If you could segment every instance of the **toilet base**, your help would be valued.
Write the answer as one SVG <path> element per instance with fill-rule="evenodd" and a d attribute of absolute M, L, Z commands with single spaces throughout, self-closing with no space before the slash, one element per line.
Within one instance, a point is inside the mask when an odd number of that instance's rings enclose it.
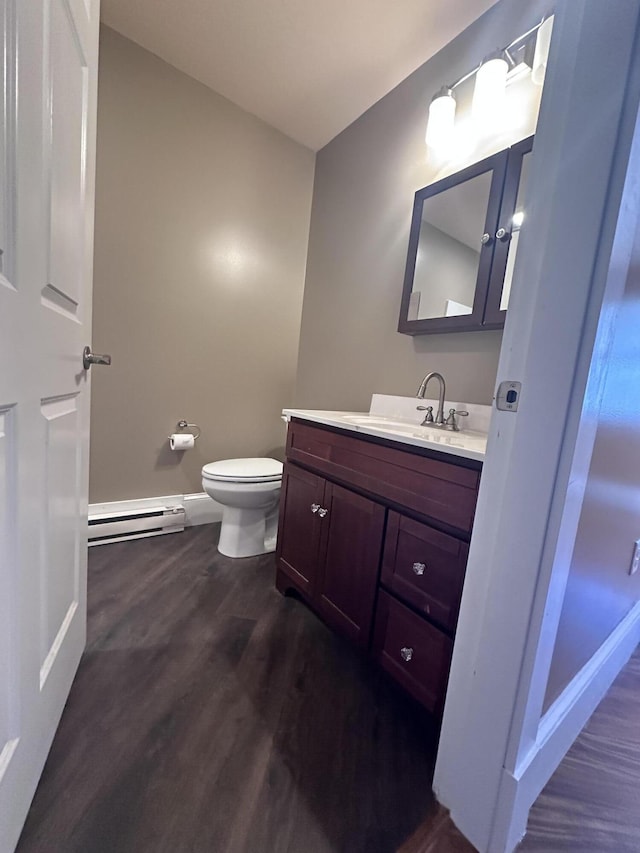
<path fill-rule="evenodd" d="M 278 510 L 277 504 L 275 509 L 265 516 L 265 509 L 253 509 L 224 506 L 218 549 L 222 555 L 233 558 L 245 558 L 273 552 L 276 546 Z"/>

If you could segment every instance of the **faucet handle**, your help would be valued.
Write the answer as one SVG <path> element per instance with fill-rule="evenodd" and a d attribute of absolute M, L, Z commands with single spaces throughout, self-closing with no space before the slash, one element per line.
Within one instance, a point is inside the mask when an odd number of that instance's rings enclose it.
<path fill-rule="evenodd" d="M 448 416 L 445 422 L 445 426 L 450 429 L 454 431 L 460 431 L 456 420 L 456 415 L 460 416 L 465 417 L 469 415 L 468 411 L 461 410 L 457 410 L 454 408 L 450 408 Z"/>
<path fill-rule="evenodd" d="M 434 423 L 433 406 L 426 406 L 428 407 L 421 406 L 417 406 L 416 409 L 418 411 L 426 411 L 427 413 L 421 425 L 423 426 L 427 424 Z"/>

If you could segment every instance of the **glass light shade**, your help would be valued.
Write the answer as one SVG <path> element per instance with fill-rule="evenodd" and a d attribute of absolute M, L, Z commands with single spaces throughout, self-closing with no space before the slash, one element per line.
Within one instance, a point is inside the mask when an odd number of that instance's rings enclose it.
<path fill-rule="evenodd" d="M 553 16 L 549 16 L 542 24 L 538 30 L 536 40 L 532 71 L 532 81 L 539 86 L 543 86 L 547 66 L 553 25 Z"/>
<path fill-rule="evenodd" d="M 481 134 L 489 134 L 501 129 L 504 122 L 505 108 L 506 84 L 509 67 L 507 61 L 501 56 L 494 56 L 484 61 L 478 70 L 476 74 L 472 106 L 472 116 L 474 123 Z"/>
<path fill-rule="evenodd" d="M 427 147 L 440 154 L 445 153 L 450 146 L 453 140 L 456 106 L 455 98 L 450 89 L 444 89 L 433 98 L 430 105 L 425 140 Z"/>

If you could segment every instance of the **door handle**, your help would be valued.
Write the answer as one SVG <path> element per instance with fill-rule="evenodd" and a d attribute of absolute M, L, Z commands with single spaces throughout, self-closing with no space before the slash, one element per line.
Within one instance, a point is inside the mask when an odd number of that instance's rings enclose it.
<path fill-rule="evenodd" d="M 83 366 L 85 370 L 89 370 L 92 364 L 107 365 L 107 366 L 111 365 L 111 356 L 107 354 L 98 354 L 92 353 L 90 347 L 86 346 L 83 351 Z"/>

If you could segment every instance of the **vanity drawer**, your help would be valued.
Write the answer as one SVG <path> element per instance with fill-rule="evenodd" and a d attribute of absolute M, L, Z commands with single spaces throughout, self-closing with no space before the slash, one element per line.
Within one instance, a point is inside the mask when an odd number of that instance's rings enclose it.
<path fill-rule="evenodd" d="M 389 444 L 374 443 L 361 435 L 356 437 L 340 432 L 315 426 L 293 419 L 289 424 L 287 440 L 287 458 L 325 475 L 366 491 L 382 499 L 413 510 L 423 515 L 467 533 L 471 531 L 475 510 L 480 474 L 478 469 L 444 461 L 412 451 L 405 451 Z"/>
<path fill-rule="evenodd" d="M 431 711 L 440 714 L 443 706 L 451 660 L 453 644 L 448 636 L 415 614 L 397 600 L 381 590 L 379 594 L 373 644 L 374 658 L 390 675 L 422 704 Z"/>
<path fill-rule="evenodd" d="M 383 558 L 381 580 L 387 589 L 451 631 L 455 631 L 468 553 L 468 544 L 397 513 L 389 511 Z"/>

